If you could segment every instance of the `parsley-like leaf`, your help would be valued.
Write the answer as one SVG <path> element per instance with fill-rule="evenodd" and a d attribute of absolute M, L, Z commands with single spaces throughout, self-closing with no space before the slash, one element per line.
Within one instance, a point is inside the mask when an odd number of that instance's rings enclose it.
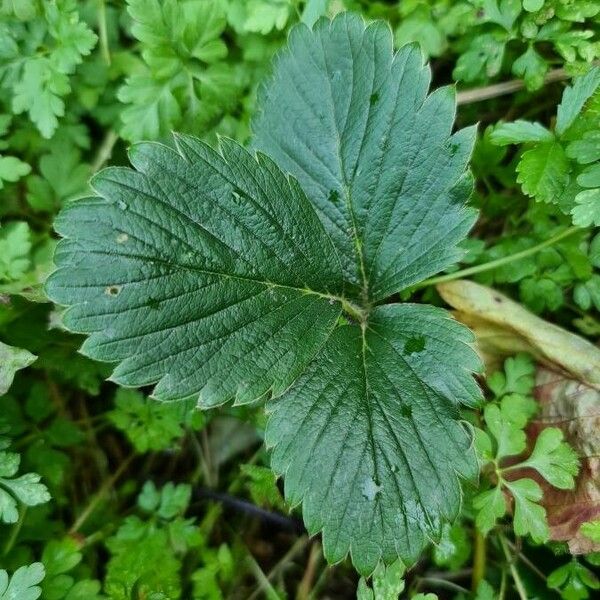
<path fill-rule="evenodd" d="M 38 585 L 43 579 L 45 575 L 43 563 L 36 562 L 29 565 L 18 568 L 10 579 L 6 570 L 0 570 L 0 600 L 36 600 L 40 597 L 42 590 Z"/>
<path fill-rule="evenodd" d="M 546 513 L 544 508 L 537 503 L 542 499 L 543 494 L 539 485 L 531 479 L 525 478 L 514 481 L 506 481 L 505 485 L 511 493 L 514 499 L 514 507 L 513 524 L 516 535 L 521 536 L 530 535 L 535 542 L 541 543 L 547 540 L 549 536 L 549 531 L 546 519 Z"/>
<path fill-rule="evenodd" d="M 572 489 L 574 485 L 574 478 L 577 474 L 579 467 L 579 461 L 576 453 L 564 440 L 563 432 L 557 428 L 550 427 L 543 430 L 537 438 L 533 451 L 527 460 L 519 464 L 519 468 L 528 467 L 533 468 L 553 486 L 560 489 Z"/>
<path fill-rule="evenodd" d="M 35 506 L 50 501 L 50 495 L 45 485 L 40 482 L 40 476 L 36 473 L 27 473 L 15 478 L 20 462 L 20 455 L 2 450 L 0 454 L 0 520 L 6 523 L 15 523 L 18 519 L 17 500 L 27 506 Z"/>
<path fill-rule="evenodd" d="M 36 360 L 36 356 L 24 349 L 13 347 L 0 342 L 0 396 L 6 393 L 12 384 L 16 371 L 27 367 Z"/>

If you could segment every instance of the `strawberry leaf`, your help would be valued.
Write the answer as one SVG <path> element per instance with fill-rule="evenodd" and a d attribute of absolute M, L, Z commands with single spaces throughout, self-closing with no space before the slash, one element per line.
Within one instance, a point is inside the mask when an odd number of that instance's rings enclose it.
<path fill-rule="evenodd" d="M 262 110 L 255 126 L 255 144 L 300 180 L 288 176 L 265 154 L 252 155 L 232 141 L 222 140 L 218 152 L 193 137 L 176 136 L 177 150 L 151 143 L 134 144 L 130 156 L 134 169 L 108 168 L 91 181 L 98 196 L 72 202 L 60 214 L 55 227 L 64 237 L 56 252 L 57 271 L 47 280 L 47 292 L 55 302 L 69 306 L 63 321 L 69 329 L 90 335 L 81 350 L 92 358 L 118 363 L 111 378 L 126 386 L 156 385 L 153 396 L 164 401 L 195 397 L 204 409 L 232 400 L 242 404 L 265 398 L 270 416 L 265 440 L 273 449 L 273 470 L 286 476 L 286 495 L 292 504 L 303 501 L 305 522 L 312 533 L 323 529 L 325 558 L 334 563 L 349 553 L 361 574 L 371 574 L 381 558 L 386 563 L 414 560 L 430 539 L 439 539 L 444 523 L 457 515 L 461 501 L 460 478 L 476 476 L 477 466 L 470 434 L 460 421 L 459 406 L 477 404 L 481 394 L 471 375 L 480 368 L 471 333 L 438 307 L 382 303 L 392 295 L 451 265 L 462 255 L 458 246 L 475 220 L 475 211 L 464 206 L 473 186 L 466 169 L 475 129 L 451 132 L 455 109 L 454 92 L 448 87 L 426 96 L 430 73 L 414 46 L 393 55 L 391 31 L 380 23 L 366 27 L 359 18 L 344 14 L 331 21 L 320 20 L 312 31 L 302 24 L 292 32 L 289 49 L 278 57 L 273 80 L 261 93 Z"/>

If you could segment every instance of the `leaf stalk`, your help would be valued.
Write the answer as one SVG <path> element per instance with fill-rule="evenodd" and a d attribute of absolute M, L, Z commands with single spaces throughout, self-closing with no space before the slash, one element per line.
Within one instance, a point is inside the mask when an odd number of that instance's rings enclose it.
<path fill-rule="evenodd" d="M 508 256 L 443 275 L 434 277 L 426 280 L 414 287 L 417 289 L 462 278 L 488 271 L 535 254 L 545 248 L 551 246 L 581 230 L 579 227 L 570 227 L 556 235 L 532 247 Z"/>

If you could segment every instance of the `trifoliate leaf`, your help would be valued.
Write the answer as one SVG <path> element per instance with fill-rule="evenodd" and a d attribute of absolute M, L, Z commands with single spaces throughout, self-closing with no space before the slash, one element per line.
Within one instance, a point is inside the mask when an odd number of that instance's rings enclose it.
<path fill-rule="evenodd" d="M 0 396 L 4 395 L 8 390 L 12 384 L 16 372 L 21 369 L 25 368 L 34 362 L 37 357 L 28 351 L 24 349 L 13 347 L 0 342 Z"/>
<path fill-rule="evenodd" d="M 553 486 L 562 489 L 572 489 L 575 483 L 574 478 L 577 474 L 579 469 L 579 461 L 576 453 L 564 440 L 563 432 L 557 428 L 550 427 L 543 430 L 537 438 L 533 451 L 527 460 L 520 464 L 520 467 L 529 467 L 534 469 Z"/>
<path fill-rule="evenodd" d="M 36 600 L 40 597 L 42 590 L 38 585 L 44 578 L 45 575 L 43 563 L 37 562 L 29 565 L 20 567 L 14 572 L 10 579 L 6 570 L 0 570 L 0 600 Z"/>
<path fill-rule="evenodd" d="M 567 87 L 563 93 L 561 102 L 557 110 L 556 131 L 558 135 L 561 135 L 569 128 L 583 108 L 588 99 L 591 97 L 600 84 L 600 67 L 595 66 L 584 75 L 575 79 L 572 85 Z"/>
<path fill-rule="evenodd" d="M 502 123 L 494 128 L 490 136 L 491 141 L 495 144 L 501 146 L 520 143 L 550 141 L 554 138 L 553 134 L 540 123 L 520 120 L 509 123 Z"/>
<path fill-rule="evenodd" d="M 524 152 L 517 168 L 518 175 L 517 180 L 521 185 L 524 193 L 541 201 L 549 203 L 557 203 L 569 180 L 569 172 L 570 168 L 569 161 L 562 146 L 557 142 L 543 142 Z"/>
<path fill-rule="evenodd" d="M 478 467 L 468 430 L 460 423 L 459 404 L 476 404 L 482 397 L 470 373 L 480 368 L 471 333 L 438 308 L 408 304 L 381 305 L 381 301 L 454 263 L 461 254 L 459 244 L 475 220 L 475 211 L 464 208 L 473 184 L 465 172 L 474 136 L 473 128 L 452 134 L 454 92 L 446 87 L 426 97 L 429 75 L 415 46 L 393 54 L 391 30 L 379 23 L 366 27 L 360 18 L 343 14 L 333 21 L 319 20 L 313 32 L 301 24 L 290 36 L 290 49 L 279 56 L 272 82 L 263 90 L 256 145 L 269 152 L 299 179 L 304 188 L 260 152 L 256 158 L 230 140 L 222 140 L 219 153 L 194 138 L 177 136 L 178 152 L 157 144 L 134 144 L 130 156 L 135 169 L 112 168 L 102 172 L 91 181 L 99 196 L 70 203 L 59 216 L 55 227 L 64 237 L 56 252 L 57 271 L 48 279 L 47 292 L 56 302 L 70 306 L 63 316 L 66 327 L 90 335 L 81 350 L 95 359 L 118 362 L 111 379 L 129 386 L 157 384 L 152 395 L 165 401 L 192 397 L 207 408 L 232 400 L 242 404 L 271 396 L 266 439 L 273 449 L 273 470 L 286 475 L 285 492 L 292 504 L 304 500 L 304 516 L 310 532 L 323 531 L 325 557 L 335 562 L 349 553 L 362 574 L 370 574 L 380 561 L 413 560 L 430 539 L 438 538 L 443 524 L 457 515 L 462 497 L 458 478 L 475 476 Z"/>
<path fill-rule="evenodd" d="M 546 517 L 545 509 L 537 503 L 542 499 L 542 491 L 539 485 L 531 479 L 524 478 L 513 481 L 506 481 L 505 485 L 511 493 L 514 499 L 514 505 L 513 526 L 516 535 L 521 536 L 530 535 L 533 540 L 537 543 L 545 542 L 548 539 L 549 533 Z"/>

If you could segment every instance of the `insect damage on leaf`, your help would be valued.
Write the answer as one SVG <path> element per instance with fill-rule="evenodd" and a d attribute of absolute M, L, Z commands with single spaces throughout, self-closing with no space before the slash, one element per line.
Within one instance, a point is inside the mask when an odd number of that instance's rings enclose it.
<path fill-rule="evenodd" d="M 332 563 L 349 554 L 360 573 L 371 573 L 379 561 L 414 560 L 429 540 L 439 538 L 444 523 L 458 515 L 461 499 L 460 478 L 476 476 L 477 466 L 470 435 L 459 420 L 459 405 L 478 403 L 481 394 L 471 374 L 481 369 L 469 331 L 440 309 L 424 305 L 393 303 L 393 295 L 455 263 L 461 256 L 459 245 L 475 221 L 476 213 L 465 205 L 473 186 L 467 168 L 475 131 L 471 127 L 452 134 L 455 105 L 454 90 L 445 87 L 427 95 L 431 75 L 415 45 L 393 53 L 391 30 L 381 22 L 366 26 L 359 17 L 344 13 L 331 21 L 322 18 L 312 30 L 302 24 L 291 32 L 288 48 L 277 56 L 273 77 L 259 93 L 259 113 L 253 125 L 255 156 L 230 140 L 222 140 L 218 151 L 190 136 L 176 136 L 177 151 L 151 142 L 133 145 L 130 156 L 134 169 L 108 168 L 91 181 L 98 195 L 71 203 L 58 217 L 55 228 L 63 237 L 55 256 L 58 269 L 47 281 L 47 293 L 56 302 L 69 307 L 63 318 L 67 328 L 89 335 L 81 350 L 92 358 L 118 363 L 111 379 L 128 386 L 156 385 L 153 395 L 161 401 L 195 397 L 205 409 L 232 400 L 239 404 L 266 398 L 270 416 L 266 436 L 276 474 L 285 474 L 285 495 L 292 504 L 303 503 L 303 517 L 311 534 L 322 530 L 325 556 Z"/>

